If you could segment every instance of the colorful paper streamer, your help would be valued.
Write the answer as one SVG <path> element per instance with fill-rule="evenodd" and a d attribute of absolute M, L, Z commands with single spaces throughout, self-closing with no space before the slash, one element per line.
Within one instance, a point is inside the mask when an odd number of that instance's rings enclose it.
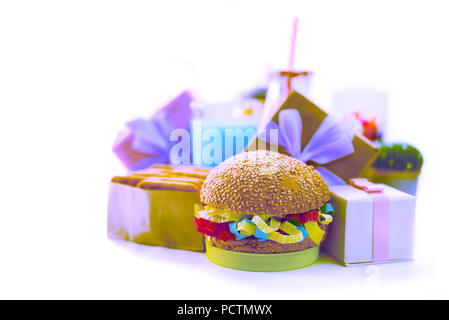
<path fill-rule="evenodd" d="M 303 214 L 293 214 L 285 216 L 282 220 L 271 215 L 256 215 L 249 219 L 250 215 L 207 207 L 195 206 L 195 215 L 196 219 L 209 221 L 212 225 L 207 225 L 206 235 L 212 235 L 221 232 L 221 238 L 229 238 L 230 233 L 237 241 L 253 235 L 259 241 L 263 241 L 270 240 L 285 244 L 301 242 L 308 236 L 318 245 L 319 245 L 325 233 L 318 224 L 318 220 L 322 225 L 327 225 L 333 221 L 333 209 L 331 203 L 327 203 L 318 210 L 311 211 Z M 217 225 L 218 231 L 213 231 L 213 225 Z M 228 229 L 223 230 L 223 225 L 228 225 Z"/>

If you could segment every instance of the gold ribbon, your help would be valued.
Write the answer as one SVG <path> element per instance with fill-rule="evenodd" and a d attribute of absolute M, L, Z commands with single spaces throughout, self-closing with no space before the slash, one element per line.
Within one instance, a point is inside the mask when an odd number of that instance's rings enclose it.
<path fill-rule="evenodd" d="M 278 242 L 284 244 L 290 244 L 300 242 L 302 242 L 304 238 L 302 232 L 297 233 L 299 234 L 293 235 L 283 235 L 277 232 L 272 233 L 268 234 L 267 239 Z"/>
<path fill-rule="evenodd" d="M 222 217 L 224 221 L 236 221 L 236 222 L 241 220 L 250 215 L 242 213 L 240 213 L 226 210 L 218 209 L 212 207 L 206 206 L 205 210 L 207 211 L 209 215 Z"/>
<path fill-rule="evenodd" d="M 285 222 L 281 224 L 279 229 L 283 231 L 288 234 L 292 235 L 296 235 L 301 233 L 301 231 L 296 228 L 293 224 L 287 221 L 285 221 Z"/>
<path fill-rule="evenodd" d="M 259 216 L 253 216 L 253 217 L 251 220 L 261 231 L 267 234 L 269 234 L 277 231 L 279 227 L 278 225 L 276 229 L 274 226 L 278 223 L 274 222 L 273 223 L 273 227 L 269 225 Z M 271 218 L 271 220 L 275 220 L 276 221 L 274 218 Z"/>
<path fill-rule="evenodd" d="M 254 216 L 250 223 L 246 219 L 237 224 L 237 231 L 244 235 L 255 235 L 258 227 L 261 231 L 267 234 L 267 239 L 278 242 L 278 243 L 287 244 L 301 242 L 305 239 L 303 233 L 299 230 L 292 224 L 290 222 L 286 221 L 281 224 L 281 222 L 274 218 L 270 218 L 269 226 L 260 216 Z M 284 235 L 278 232 L 278 230 L 281 230 L 289 234 L 288 235 Z"/>
<path fill-rule="evenodd" d="M 196 204 L 194 208 L 195 217 L 199 217 L 208 220 L 212 222 L 220 223 L 227 222 L 232 222 L 230 221 L 236 222 L 241 220 L 247 216 L 247 215 L 235 212 L 223 210 L 207 207 L 203 208 L 200 204 Z"/>
<path fill-rule="evenodd" d="M 330 224 L 333 220 L 333 217 L 332 216 L 328 214 L 324 214 L 320 213 L 320 223 L 324 225 Z"/>
<path fill-rule="evenodd" d="M 207 210 L 203 210 L 199 211 L 195 211 L 195 217 L 201 218 L 212 222 L 219 223 L 229 222 L 231 220 L 228 220 L 220 216 L 218 216 L 212 215 L 207 212 Z"/>
<path fill-rule="evenodd" d="M 255 234 L 256 232 L 256 225 L 252 224 L 249 222 L 245 220 L 238 222 L 237 225 L 236 229 L 242 234 L 250 236 Z"/>
<path fill-rule="evenodd" d="M 313 241 L 318 245 L 319 245 L 325 233 L 318 225 L 318 223 L 314 221 L 310 221 L 305 223 L 304 226 L 308 234 Z"/>

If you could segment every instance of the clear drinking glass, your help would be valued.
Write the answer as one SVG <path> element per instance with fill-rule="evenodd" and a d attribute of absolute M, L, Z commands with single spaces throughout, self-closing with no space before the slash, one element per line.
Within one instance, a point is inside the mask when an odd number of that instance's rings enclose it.
<path fill-rule="evenodd" d="M 268 85 L 267 93 L 261 118 L 260 125 L 263 126 L 270 120 L 279 107 L 286 99 L 289 94 L 293 91 L 295 91 L 301 94 L 307 98 L 310 98 L 311 81 L 313 73 L 310 71 L 301 71 L 283 70 L 272 73 Z"/>

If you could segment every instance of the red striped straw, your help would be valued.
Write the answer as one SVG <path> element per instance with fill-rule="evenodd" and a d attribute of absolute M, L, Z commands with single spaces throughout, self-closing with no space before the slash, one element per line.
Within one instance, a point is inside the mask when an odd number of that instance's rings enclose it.
<path fill-rule="evenodd" d="M 293 23 L 292 35 L 291 40 L 290 56 L 289 67 L 290 70 L 293 70 L 295 54 L 296 42 L 297 33 L 298 17 L 295 17 Z"/>

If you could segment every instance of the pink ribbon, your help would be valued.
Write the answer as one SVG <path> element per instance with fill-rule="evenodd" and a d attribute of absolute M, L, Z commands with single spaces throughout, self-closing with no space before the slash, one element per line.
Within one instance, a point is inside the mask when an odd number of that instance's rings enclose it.
<path fill-rule="evenodd" d="M 365 191 L 373 198 L 373 251 L 372 255 L 373 262 L 389 261 L 389 220 L 390 210 L 388 197 L 383 192 L 383 186 L 369 182 L 366 178 L 354 178 L 349 180 L 350 185 Z"/>

